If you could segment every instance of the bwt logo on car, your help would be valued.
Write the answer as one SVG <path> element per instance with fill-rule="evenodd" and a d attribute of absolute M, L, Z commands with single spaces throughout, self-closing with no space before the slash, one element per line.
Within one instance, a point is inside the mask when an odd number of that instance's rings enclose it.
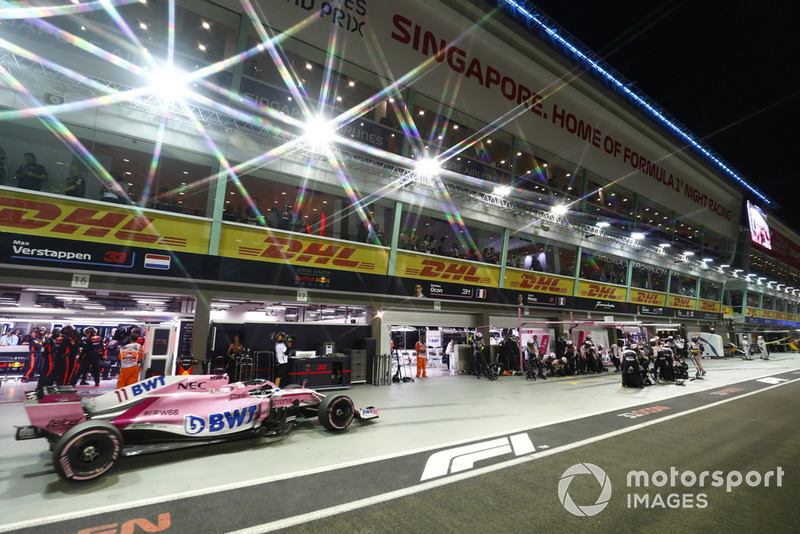
<path fill-rule="evenodd" d="M 208 419 L 194 415 L 186 415 L 184 419 L 184 427 L 187 434 L 194 435 L 201 433 L 207 429 L 209 433 L 218 432 L 227 429 L 234 429 L 248 424 L 252 422 L 258 407 L 257 405 L 251 405 L 238 409 L 217 413 L 209 414 Z"/>

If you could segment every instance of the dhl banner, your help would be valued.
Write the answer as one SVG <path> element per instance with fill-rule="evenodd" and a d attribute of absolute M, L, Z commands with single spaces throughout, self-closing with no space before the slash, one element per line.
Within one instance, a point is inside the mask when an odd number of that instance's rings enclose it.
<path fill-rule="evenodd" d="M 670 295 L 668 302 L 668 307 L 679 309 L 688 310 L 696 310 L 697 306 L 697 300 L 692 298 L 676 295 Z"/>
<path fill-rule="evenodd" d="M 699 302 L 699 311 L 703 312 L 720 313 L 722 306 L 720 302 L 705 300 L 701 299 Z"/>
<path fill-rule="evenodd" d="M 774 318 L 774 312 L 771 310 L 762 309 L 760 314 L 761 318 L 771 319 Z"/>
<path fill-rule="evenodd" d="M 226 257 L 337 270 L 386 275 L 388 267 L 388 250 L 380 247 L 371 246 L 321 237 L 283 232 L 263 228 L 257 229 L 244 228 L 234 225 L 223 224 L 221 232 L 219 254 Z"/>
<path fill-rule="evenodd" d="M 784 312 L 778 312 L 776 311 L 774 315 L 776 320 L 786 320 L 787 314 Z"/>
<path fill-rule="evenodd" d="M 626 288 L 582 280 L 580 279 L 578 289 L 578 297 L 612 301 L 624 302 L 626 297 Z"/>
<path fill-rule="evenodd" d="M 631 288 L 630 298 L 629 302 L 631 303 L 654 306 L 666 306 L 667 297 L 665 293 L 662 293 Z"/>
<path fill-rule="evenodd" d="M 400 277 L 413 278 L 470 285 L 476 285 L 490 287 L 499 287 L 500 268 L 494 265 L 476 264 L 471 262 L 461 261 L 439 256 L 434 256 L 404 252 L 398 252 L 395 267 L 395 275 Z"/>
<path fill-rule="evenodd" d="M 208 254 L 211 222 L 176 216 L 154 211 L 140 212 L 133 208 L 114 204 L 85 202 L 46 194 L 33 194 L 15 191 L 0 191 L 0 231 L 19 234 L 91 242 L 101 242 L 108 245 L 132 246 L 191 253 Z"/>
<path fill-rule="evenodd" d="M 734 316 L 734 311 L 732 306 L 722 306 L 722 311 L 724 319 L 725 318 L 733 318 Z"/>
<path fill-rule="evenodd" d="M 749 317 L 760 317 L 759 309 L 757 308 L 750 307 L 746 307 L 746 316 Z"/>
<path fill-rule="evenodd" d="M 574 279 L 572 278 L 510 268 L 506 270 L 506 276 L 503 288 L 551 294 L 556 294 L 564 296 L 572 296 L 574 288 Z"/>

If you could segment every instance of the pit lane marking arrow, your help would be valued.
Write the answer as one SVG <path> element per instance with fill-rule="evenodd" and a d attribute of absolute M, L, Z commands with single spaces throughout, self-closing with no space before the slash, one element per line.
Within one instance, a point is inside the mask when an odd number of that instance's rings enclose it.
<path fill-rule="evenodd" d="M 776 385 L 785 382 L 789 380 L 775 377 L 764 377 L 766 378 L 757 379 L 756 381 L 764 383 Z"/>
<path fill-rule="evenodd" d="M 500 438 L 488 441 L 437 452 L 431 455 L 427 461 L 420 482 L 452 473 L 463 471 L 473 468 L 475 462 L 511 453 L 520 456 L 535 452 L 535 448 L 526 432 L 504 438 Z"/>

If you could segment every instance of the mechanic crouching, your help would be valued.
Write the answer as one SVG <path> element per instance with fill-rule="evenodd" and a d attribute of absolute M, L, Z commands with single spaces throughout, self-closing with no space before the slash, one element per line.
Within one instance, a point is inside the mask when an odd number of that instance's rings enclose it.
<path fill-rule="evenodd" d="M 635 344 L 631 344 L 623 349 L 622 360 L 622 387 L 632 387 L 641 388 L 643 387 L 642 382 L 641 369 L 639 363 Z"/>

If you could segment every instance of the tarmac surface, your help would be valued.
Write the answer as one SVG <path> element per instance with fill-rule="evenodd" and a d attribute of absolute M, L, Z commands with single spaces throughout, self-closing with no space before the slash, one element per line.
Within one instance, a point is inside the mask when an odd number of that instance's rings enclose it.
<path fill-rule="evenodd" d="M 27 424 L 20 402 L 24 386 L 7 382 L 0 389 L 0 445 L 4 451 L 0 489 L 5 506 L 0 532 L 116 532 L 124 530 L 158 532 L 510 532 L 639 531 L 655 527 L 671 532 L 764 530 L 771 532 L 800 532 L 796 511 L 800 485 L 796 446 L 800 441 L 800 356 L 783 353 L 768 361 L 714 360 L 704 362 L 709 373 L 704 380 L 688 381 L 684 387 L 666 384 L 635 390 L 619 387 L 619 375 L 601 374 L 532 382 L 520 377 L 503 377 L 495 382 L 448 374 L 385 387 L 355 386 L 348 392 L 358 406 L 377 405 L 382 417 L 334 436 L 314 421 L 304 422 L 280 441 L 252 440 L 121 459 L 109 475 L 92 483 L 74 484 L 57 479 L 45 441 L 13 442 L 13 424 Z"/>

